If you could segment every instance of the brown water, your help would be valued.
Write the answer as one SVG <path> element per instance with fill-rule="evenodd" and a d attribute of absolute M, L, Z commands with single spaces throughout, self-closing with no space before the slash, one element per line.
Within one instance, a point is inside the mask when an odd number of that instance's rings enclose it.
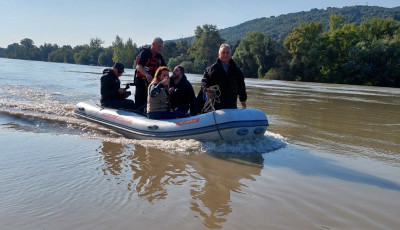
<path fill-rule="evenodd" d="M 248 106 L 263 110 L 268 115 L 270 126 L 264 138 L 236 143 L 184 141 L 139 141 L 127 139 L 109 130 L 76 118 L 72 114 L 72 107 L 76 102 L 90 98 L 97 100 L 99 67 L 93 67 L 0 59 L 0 212 L 0 229 L 400 229 L 400 116 L 400 89 L 271 81 L 246 80 L 249 94 Z M 48 81 L 45 73 L 57 74 L 63 86 Z M 189 75 L 190 79 L 198 89 L 199 76 Z M 5 68 L 10 65 L 20 67 L 12 70 Z M 33 79 L 30 71 L 36 69 Z"/>

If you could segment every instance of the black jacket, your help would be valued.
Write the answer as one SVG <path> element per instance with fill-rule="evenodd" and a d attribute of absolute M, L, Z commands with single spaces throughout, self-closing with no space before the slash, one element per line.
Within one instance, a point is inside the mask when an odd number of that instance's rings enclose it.
<path fill-rule="evenodd" d="M 174 87 L 175 91 L 174 92 L 170 94 L 170 107 L 173 109 L 177 108 L 179 105 L 183 105 L 184 104 L 188 106 L 190 106 L 190 110 L 192 114 L 195 110 L 195 107 L 196 97 L 192 86 L 190 82 L 188 81 L 186 76 L 184 75 L 177 85 L 174 84 L 173 79 L 171 79 L 170 83 L 170 87 Z"/>
<path fill-rule="evenodd" d="M 217 62 L 210 66 L 206 68 L 201 84 L 203 90 L 211 86 L 218 85 L 221 92 L 220 99 L 220 103 L 216 102 L 214 106 L 216 109 L 237 108 L 237 97 L 242 102 L 247 100 L 247 96 L 243 73 L 237 66 L 235 62 L 231 59 L 229 63 L 228 72 L 225 71 L 220 60 L 217 58 Z"/>
<path fill-rule="evenodd" d="M 119 94 L 120 85 L 120 81 L 118 77 L 116 76 L 111 68 L 103 70 L 103 75 L 101 78 L 101 98 L 100 102 L 102 103 L 109 100 L 121 100 L 125 99 L 125 95 L 123 94 Z"/>

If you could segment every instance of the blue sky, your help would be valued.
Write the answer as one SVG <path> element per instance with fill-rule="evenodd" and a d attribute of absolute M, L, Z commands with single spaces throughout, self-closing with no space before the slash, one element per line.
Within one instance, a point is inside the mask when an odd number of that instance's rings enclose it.
<path fill-rule="evenodd" d="M 193 36 L 196 27 L 206 24 L 216 25 L 218 29 L 221 29 L 237 25 L 246 21 L 258 18 L 274 16 L 302 11 L 308 11 L 314 8 L 323 9 L 330 7 L 339 7 L 359 5 L 380 6 L 390 8 L 400 6 L 400 2 L 396 0 L 308 0 L 304 1 L 294 0 L 200 0 L 196 1 L 188 0 L 140 0 L 14 0 L 0 0 L 0 47 L 4 48 L 15 42 L 19 43 L 23 38 L 29 38 L 33 40 L 35 45 L 39 46 L 45 43 L 74 46 L 78 45 L 89 44 L 91 38 L 100 38 L 105 42 L 104 46 L 110 46 L 118 34 L 125 42 L 129 37 L 138 45 L 150 44 L 154 37 L 159 36 L 167 40 Z"/>

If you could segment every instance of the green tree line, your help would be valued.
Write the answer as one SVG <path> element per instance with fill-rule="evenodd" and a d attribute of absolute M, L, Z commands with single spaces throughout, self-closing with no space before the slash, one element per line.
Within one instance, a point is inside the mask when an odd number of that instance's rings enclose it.
<path fill-rule="evenodd" d="M 345 18 L 341 15 L 330 15 L 329 31 L 323 31 L 321 24 L 313 22 L 301 25 L 293 30 L 293 32 L 285 39 L 283 44 L 284 48 L 285 62 L 279 67 L 282 72 L 288 73 L 281 77 L 288 80 L 311 81 L 320 82 L 353 84 L 383 86 L 400 87 L 400 23 L 390 18 L 374 18 L 357 26 L 354 23 L 350 24 L 345 24 Z"/>
<path fill-rule="evenodd" d="M 365 6 L 357 5 L 355 6 L 349 6 L 341 8 L 329 7 L 326 9 L 318 9 L 314 8 L 309 11 L 304 11 L 268 17 L 259 18 L 248 21 L 235 26 L 222 29 L 220 31 L 221 36 L 227 39 L 227 43 L 233 43 L 244 38 L 248 32 L 254 31 L 258 31 L 269 35 L 275 39 L 283 40 L 292 32 L 293 28 L 297 27 L 301 24 L 306 24 L 312 22 L 320 22 L 324 31 L 329 29 L 329 21 L 330 15 L 343 15 L 346 19 L 346 23 L 354 23 L 358 25 L 365 21 L 371 20 L 373 18 L 392 18 L 395 20 L 400 21 L 400 7 L 388 8 L 373 6 Z"/>
<path fill-rule="evenodd" d="M 29 60 L 43 61 L 76 64 L 91 65 L 112 66 L 114 62 L 122 62 L 128 67 L 132 68 L 138 48 L 136 44 L 133 43 L 131 39 L 129 39 L 125 42 L 118 35 L 112 44 L 112 46 L 106 48 L 102 47 L 103 41 L 99 38 L 91 38 L 89 44 L 78 45 L 73 48 L 69 45 L 65 45 L 61 47 L 56 44 L 52 44 L 46 43 L 38 47 L 34 45 L 33 40 L 28 38 L 23 39 L 18 43 L 9 44 L 8 47 L 0 50 L 0 56 L 7 58 Z"/>
<path fill-rule="evenodd" d="M 353 23 L 345 23 L 345 16 L 332 14 L 329 19 L 329 28 L 324 30 L 320 22 L 312 22 L 295 27 L 289 35 L 283 39 L 275 39 L 268 35 L 257 31 L 250 32 L 242 39 L 231 45 L 233 50 L 233 57 L 247 78 L 259 78 L 318 82 L 400 87 L 400 24 L 392 18 L 374 18 L 357 25 Z M 36 47 L 31 39 L 26 38 L 17 43 L 13 43 L 5 49 L 0 50 L 1 56 L 8 58 L 93 65 L 110 66 L 115 62 L 122 62 L 128 68 L 134 68 L 134 60 L 140 49 L 131 39 L 124 41 L 121 37 L 117 36 L 111 47 L 103 48 L 104 42 L 98 38 L 92 38 L 89 44 L 79 45 L 75 47 L 46 44 Z M 215 25 L 204 24 L 206 25 L 196 27 L 193 42 L 183 39 L 175 41 L 165 41 L 162 53 L 170 69 L 179 64 L 185 67 L 186 72 L 201 74 L 207 66 L 215 62 L 220 44 L 226 42 Z"/>

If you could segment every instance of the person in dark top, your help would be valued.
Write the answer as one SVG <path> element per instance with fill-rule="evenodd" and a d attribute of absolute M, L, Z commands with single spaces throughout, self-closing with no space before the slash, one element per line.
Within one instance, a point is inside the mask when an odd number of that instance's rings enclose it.
<path fill-rule="evenodd" d="M 183 113 L 188 113 L 189 109 L 191 114 L 194 115 L 195 111 L 195 107 L 196 99 L 195 94 L 193 88 L 191 84 L 188 80 L 184 72 L 184 68 L 179 65 L 174 68 L 169 87 L 170 99 L 170 107 L 172 110 L 179 111 Z"/>
<path fill-rule="evenodd" d="M 237 101 L 238 95 L 243 109 L 247 107 L 246 103 L 247 95 L 246 88 L 242 71 L 238 68 L 233 59 L 231 59 L 232 55 L 230 46 L 226 44 L 222 44 L 220 47 L 217 61 L 212 65 L 206 68 L 204 75 L 201 82 L 201 88 L 204 92 L 200 92 L 198 97 L 203 93 L 210 97 L 210 92 L 206 90 L 212 86 L 218 85 L 220 92 L 220 99 L 216 101 L 214 106 L 216 110 L 221 109 L 237 109 Z"/>
<path fill-rule="evenodd" d="M 182 113 L 178 111 L 171 111 L 169 105 L 169 87 L 170 82 L 169 71 L 168 67 L 163 66 L 157 70 L 154 78 L 150 84 L 149 89 L 147 105 L 147 117 L 151 119 L 173 119 L 178 118 L 187 117 L 187 113 Z"/>
<path fill-rule="evenodd" d="M 120 108 L 131 109 L 135 109 L 135 105 L 134 100 L 126 99 L 130 94 L 126 88 L 120 88 L 120 82 L 119 78 L 124 72 L 124 64 L 116 62 L 112 68 L 108 68 L 103 70 L 103 74 L 100 80 L 101 82 L 101 106 L 106 107 L 114 108 L 116 109 Z"/>
<path fill-rule="evenodd" d="M 143 49 L 140 53 L 137 60 L 136 67 L 137 73 L 135 79 L 136 86 L 135 97 L 136 106 L 140 110 L 143 108 L 147 101 L 148 89 L 149 84 L 153 79 L 155 73 L 160 66 L 167 66 L 160 52 L 162 50 L 163 42 L 162 38 L 156 37 L 153 41 L 151 47 Z"/>

